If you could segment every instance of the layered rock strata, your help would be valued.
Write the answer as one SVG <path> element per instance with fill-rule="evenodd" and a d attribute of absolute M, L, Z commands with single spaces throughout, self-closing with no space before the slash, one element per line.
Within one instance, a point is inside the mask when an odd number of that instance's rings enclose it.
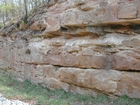
<path fill-rule="evenodd" d="M 55 1 L 51 0 L 53 1 L 48 2 L 46 8 L 42 7 L 41 11 L 34 16 L 32 20 L 32 23 L 29 29 L 12 33 L 9 37 L 4 37 L 1 33 L 0 40 L 0 69 L 9 72 L 17 78 L 17 79 L 22 81 L 26 79 L 30 80 L 33 84 L 40 84 L 45 87 L 52 89 L 60 88 L 68 92 L 69 91 L 76 93 L 95 96 L 100 93 L 104 93 L 108 95 L 120 96 L 125 94 L 131 97 L 140 98 L 140 30 L 140 24 L 139 26 L 140 18 L 140 0 L 106 0 L 102 1 L 98 0 L 95 1 L 91 0 L 61 0 Z"/>

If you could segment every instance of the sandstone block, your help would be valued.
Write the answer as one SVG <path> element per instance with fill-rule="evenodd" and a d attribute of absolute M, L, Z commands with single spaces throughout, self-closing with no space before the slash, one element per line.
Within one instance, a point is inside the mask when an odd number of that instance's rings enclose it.
<path fill-rule="evenodd" d="M 41 20 L 43 21 L 37 21 L 33 23 L 30 27 L 31 30 L 40 31 L 46 28 L 47 27 L 47 23 L 46 25 L 45 21 Z"/>
<path fill-rule="evenodd" d="M 84 11 L 88 11 L 93 9 L 93 6 L 89 4 L 83 4 L 85 5 L 81 5 L 80 8 L 80 9 Z"/>
<path fill-rule="evenodd" d="M 62 82 L 54 78 L 45 78 L 43 84 L 43 86 L 48 87 L 50 89 L 61 89 L 61 88 L 66 91 L 69 91 L 69 84 Z"/>
<path fill-rule="evenodd" d="M 117 87 L 117 80 L 119 80 L 119 76 L 120 74 L 118 72 L 114 71 L 108 71 L 108 72 L 104 70 L 98 71 L 99 70 L 90 69 L 84 70 L 84 69 L 68 68 L 60 68 L 60 72 L 59 70 L 60 76 L 60 80 L 64 82 L 68 82 L 67 83 L 76 85 L 87 88 L 94 89 L 95 89 L 106 92 L 107 93 L 109 92 L 114 93 L 116 91 Z"/>
<path fill-rule="evenodd" d="M 126 94 L 130 97 L 134 97 L 132 98 L 136 97 L 134 98 L 140 97 L 140 93 L 139 95 L 140 91 L 140 87 L 139 89 L 140 85 L 140 81 L 139 83 L 140 80 L 139 75 L 140 77 L 140 73 L 138 72 L 134 73 L 136 72 L 132 73 L 128 72 L 123 72 L 121 76 L 120 81 L 118 84 L 118 87 L 116 88 L 118 88 L 116 92 L 118 95 Z"/>
<path fill-rule="evenodd" d="M 118 18 L 121 19 L 136 19 L 137 12 L 137 8 L 135 4 L 131 3 L 132 4 L 126 3 L 122 3 L 120 4 L 119 5 Z"/>
<path fill-rule="evenodd" d="M 114 57 L 113 56 L 113 61 L 112 66 L 113 64 L 113 69 L 118 70 L 140 70 L 140 54 L 136 53 L 137 52 L 127 51 L 122 51 L 113 55 Z"/>
<path fill-rule="evenodd" d="M 60 30 L 60 21 L 59 16 L 57 17 L 47 17 L 46 20 L 47 25 L 46 29 L 43 34 L 45 36 L 47 36 L 48 33 L 50 37 L 50 34 L 49 33 L 51 32 L 57 35 L 58 35 L 58 31 Z"/>

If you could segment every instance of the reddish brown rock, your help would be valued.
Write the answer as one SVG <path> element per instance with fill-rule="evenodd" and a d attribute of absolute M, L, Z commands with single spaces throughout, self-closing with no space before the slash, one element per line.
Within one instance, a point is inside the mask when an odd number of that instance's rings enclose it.
<path fill-rule="evenodd" d="M 31 31 L 32 30 L 40 31 L 46 28 L 47 26 L 47 25 L 43 19 L 42 21 L 38 21 L 33 23 L 30 27 Z"/>
<path fill-rule="evenodd" d="M 117 88 L 118 91 L 117 92 L 119 95 L 123 93 L 124 94 L 126 94 L 131 97 L 140 97 L 140 93 L 139 95 L 140 91 L 140 87 L 139 89 L 140 85 L 140 81 L 139 83 L 140 80 L 139 75 L 140 77 L 140 73 L 132 73 L 126 72 L 128 73 L 124 72 L 123 71 L 121 78 L 120 77 L 120 82 L 118 84 L 118 90 Z"/>
<path fill-rule="evenodd" d="M 136 53 L 137 52 L 127 51 L 122 51 L 113 55 L 114 56 L 113 61 L 113 69 L 120 70 L 140 70 L 140 54 Z"/>
<path fill-rule="evenodd" d="M 49 36 L 54 33 L 56 35 L 60 34 L 58 33 L 60 29 L 60 21 L 59 16 L 56 17 L 47 17 L 46 20 L 47 25 L 46 30 L 45 30 L 43 35 L 45 36 Z M 52 34 L 49 34 L 50 33 Z"/>
<path fill-rule="evenodd" d="M 105 92 L 115 92 L 117 87 L 117 82 L 114 82 L 120 79 L 119 78 L 119 72 L 118 75 L 116 71 L 116 73 L 112 71 L 100 71 L 91 69 L 83 70 L 85 69 L 67 68 L 61 68 L 59 72 L 60 72 L 60 80 L 64 82 L 68 82 L 66 83 L 77 85 L 83 87 L 90 88 L 94 90 L 94 89 L 101 90 Z M 110 79 L 112 78 L 113 80 Z M 109 85 L 106 85 L 107 84 Z"/>
<path fill-rule="evenodd" d="M 53 78 L 45 78 L 43 82 L 43 86 L 48 87 L 50 89 L 62 89 L 66 91 L 70 90 L 69 89 L 69 84 L 62 82 L 57 79 Z"/>

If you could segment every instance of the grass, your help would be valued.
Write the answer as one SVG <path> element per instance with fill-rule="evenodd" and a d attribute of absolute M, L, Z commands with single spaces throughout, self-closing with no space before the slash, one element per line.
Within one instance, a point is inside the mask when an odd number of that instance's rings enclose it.
<path fill-rule="evenodd" d="M 0 24 L 0 28 L 3 28 L 4 26 L 1 22 Z"/>
<path fill-rule="evenodd" d="M 103 94 L 101 94 L 94 98 L 90 96 L 84 96 L 76 94 L 68 93 L 67 93 L 60 89 L 58 90 L 50 90 L 46 88 L 45 88 L 40 85 L 37 86 L 30 83 L 29 81 L 25 80 L 24 82 L 20 82 L 16 80 L 9 76 L 5 76 L 0 74 L 0 93 L 1 93 L 6 97 L 10 99 L 19 99 L 19 100 L 31 103 L 35 103 L 31 105 L 140 105 L 140 99 L 132 99 L 126 96 L 122 96 L 116 99 L 117 100 L 112 100 L 105 95 Z"/>

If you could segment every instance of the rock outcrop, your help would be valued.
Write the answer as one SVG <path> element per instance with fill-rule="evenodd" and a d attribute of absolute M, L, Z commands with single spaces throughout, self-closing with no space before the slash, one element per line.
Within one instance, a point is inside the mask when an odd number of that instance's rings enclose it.
<path fill-rule="evenodd" d="M 13 32 L 10 36 L 6 37 L 0 34 L 0 69 L 6 72 L 10 73 L 17 79 L 22 81 L 26 79 L 30 80 L 33 84 L 42 84 L 42 86 L 52 89 L 62 88 L 64 90 L 86 95 L 90 95 L 95 96 L 100 93 L 104 93 L 108 95 L 120 96 L 125 94 L 131 97 L 140 98 L 140 0 L 102 0 L 104 1 L 96 0 L 52 0 L 46 4 L 47 6 L 42 7 L 41 11 L 36 14 L 32 19 L 32 23 L 29 29 L 23 31 Z"/>

